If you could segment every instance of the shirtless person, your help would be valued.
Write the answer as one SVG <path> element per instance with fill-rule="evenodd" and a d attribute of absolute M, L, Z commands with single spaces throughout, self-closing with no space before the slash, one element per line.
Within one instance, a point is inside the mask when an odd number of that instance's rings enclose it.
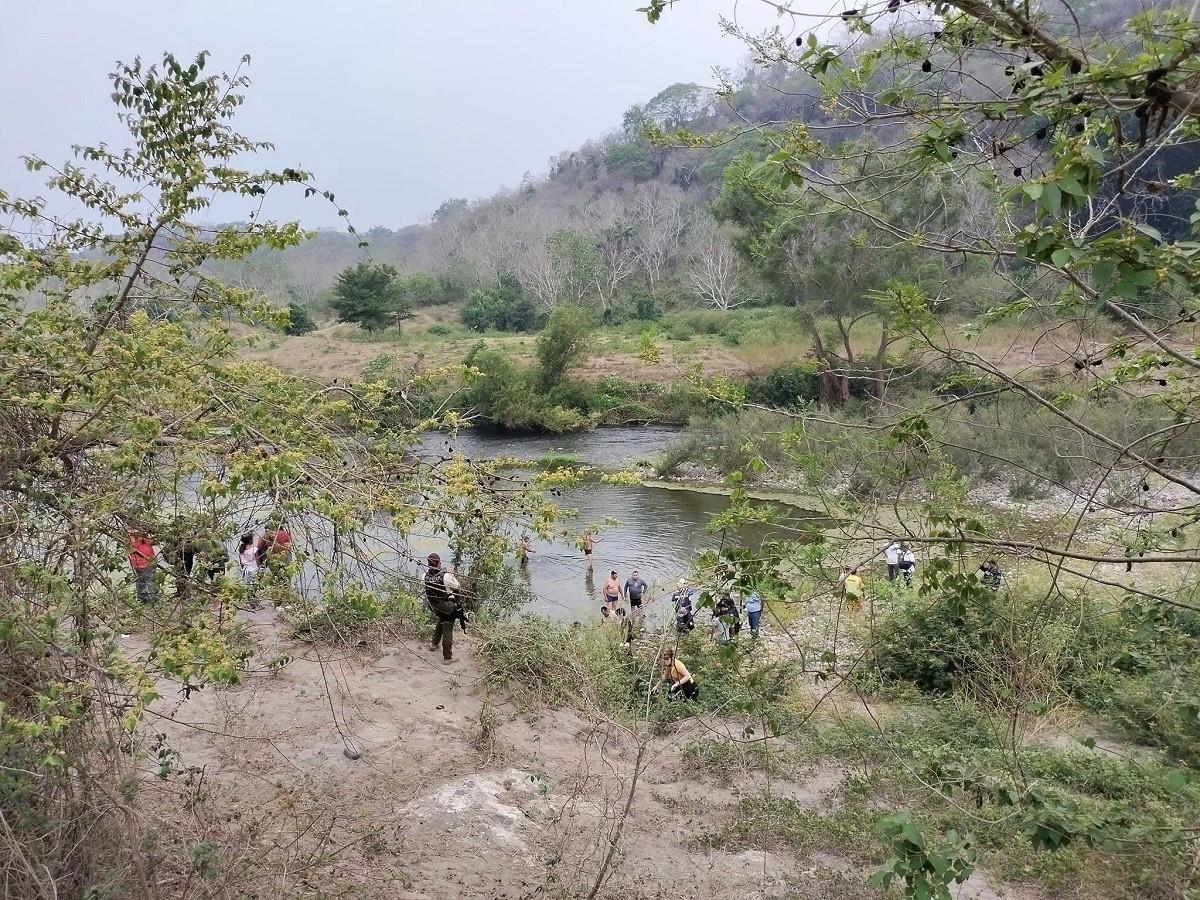
<path fill-rule="evenodd" d="M 582 536 L 581 545 L 587 565 L 588 570 L 591 571 L 593 566 L 593 555 L 596 539 L 590 530 L 585 530 Z"/>
<path fill-rule="evenodd" d="M 621 592 L 621 584 L 618 578 L 617 570 L 611 570 L 609 578 L 605 582 L 602 588 L 603 601 L 611 607 L 615 607 L 620 600 Z"/>

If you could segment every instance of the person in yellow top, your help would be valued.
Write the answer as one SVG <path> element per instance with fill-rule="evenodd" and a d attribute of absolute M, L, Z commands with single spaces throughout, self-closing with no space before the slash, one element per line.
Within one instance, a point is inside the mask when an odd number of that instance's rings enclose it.
<path fill-rule="evenodd" d="M 864 593 L 864 580 L 858 573 L 858 569 L 846 567 L 842 577 L 842 587 L 849 606 L 855 609 L 859 609 Z"/>
<path fill-rule="evenodd" d="M 662 657 L 663 669 L 663 679 L 669 683 L 668 698 L 673 700 L 677 699 L 694 700 L 698 698 L 698 686 L 695 680 L 681 660 L 676 659 L 673 650 L 665 650 Z"/>

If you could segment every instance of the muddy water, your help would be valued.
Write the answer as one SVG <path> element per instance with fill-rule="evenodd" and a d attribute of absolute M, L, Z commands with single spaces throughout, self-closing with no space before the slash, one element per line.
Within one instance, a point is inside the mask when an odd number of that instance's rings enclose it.
<path fill-rule="evenodd" d="M 605 484 L 595 479 L 563 491 L 557 502 L 578 511 L 577 516 L 561 525 L 569 534 L 554 542 L 533 538 L 535 552 L 526 565 L 516 566 L 517 577 L 524 579 L 534 594 L 529 610 L 558 619 L 588 621 L 598 616 L 601 588 L 610 570 L 616 569 L 622 582 L 635 567 L 651 587 L 651 598 L 666 597 L 700 551 L 719 546 L 722 537 L 706 530 L 710 518 L 729 506 L 726 496 L 691 490 Z M 610 469 L 628 466 L 638 460 L 651 459 L 677 438 L 676 430 L 658 427 L 605 428 L 577 435 L 524 437 L 465 430 L 453 440 L 454 451 L 475 459 L 511 456 L 534 460 L 548 453 L 572 454 L 582 463 Z M 614 520 L 600 529 L 592 574 L 574 540 L 585 524 L 596 523 Z M 777 525 L 754 525 L 724 539 L 752 544 L 796 534 Z M 819 518 L 814 513 L 793 507 L 782 507 L 786 517 L 780 524 L 805 527 Z M 411 548 L 424 552 L 445 547 L 436 536 L 412 537 Z M 432 456 L 447 452 L 446 435 L 429 435 L 424 451 Z"/>

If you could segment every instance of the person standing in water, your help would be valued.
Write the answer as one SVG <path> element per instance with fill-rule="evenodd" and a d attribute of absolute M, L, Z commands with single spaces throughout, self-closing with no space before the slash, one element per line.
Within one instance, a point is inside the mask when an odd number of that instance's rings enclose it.
<path fill-rule="evenodd" d="M 634 569 L 622 588 L 623 595 L 627 598 L 631 611 L 638 609 L 642 606 L 643 598 L 649 586 L 640 576 L 638 570 Z"/>
<path fill-rule="evenodd" d="M 580 545 L 583 552 L 589 573 L 593 567 L 593 556 L 595 544 L 597 540 L 590 528 L 584 531 L 581 540 Z"/>
<path fill-rule="evenodd" d="M 621 594 L 621 584 L 618 577 L 618 573 L 615 569 L 610 571 L 610 576 L 605 582 L 602 588 L 602 594 L 604 602 L 614 607 L 618 604 Z"/>
<path fill-rule="evenodd" d="M 525 567 L 528 563 L 529 556 L 536 552 L 528 534 L 522 534 L 520 541 L 517 548 L 517 557 L 521 566 Z"/>

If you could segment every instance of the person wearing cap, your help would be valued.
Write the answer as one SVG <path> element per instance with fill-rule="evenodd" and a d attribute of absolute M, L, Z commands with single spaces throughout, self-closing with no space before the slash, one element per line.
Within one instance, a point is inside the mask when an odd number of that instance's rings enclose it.
<path fill-rule="evenodd" d="M 618 577 L 618 573 L 615 569 L 610 572 L 609 577 L 604 584 L 602 590 L 603 600 L 612 607 L 616 606 L 620 599 L 621 591 L 621 585 Z"/>
<path fill-rule="evenodd" d="M 427 600 L 436 622 L 430 649 L 436 651 L 440 642 L 445 665 L 452 662 L 453 628 L 457 620 L 466 632 L 466 616 L 461 603 L 460 594 L 460 584 L 454 573 L 442 568 L 440 554 L 432 553 L 427 557 L 428 569 L 424 581 Z"/>
<path fill-rule="evenodd" d="M 678 589 L 672 596 L 674 606 L 677 631 L 692 631 L 695 627 L 693 602 L 694 592 L 691 588 L 686 578 L 680 578 L 678 582 Z"/>

